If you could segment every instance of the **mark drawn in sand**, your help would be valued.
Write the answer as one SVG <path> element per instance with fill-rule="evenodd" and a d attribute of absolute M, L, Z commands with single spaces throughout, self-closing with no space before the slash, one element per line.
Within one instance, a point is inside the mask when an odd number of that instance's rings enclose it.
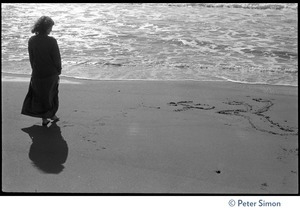
<path fill-rule="evenodd" d="M 241 117 L 247 120 L 251 126 L 253 128 L 259 131 L 282 136 L 294 135 L 298 135 L 298 128 L 287 126 L 277 123 L 270 119 L 270 116 L 267 116 L 266 113 L 274 104 L 271 100 L 259 98 L 253 98 L 252 100 L 259 104 L 259 106 L 248 103 L 241 101 L 234 101 L 222 102 L 225 104 L 232 106 L 239 106 L 239 108 L 226 110 L 216 111 L 217 114 L 229 115 Z M 168 105 L 180 108 L 172 110 L 176 112 L 186 111 L 190 109 L 211 110 L 216 108 L 215 107 L 207 104 L 195 103 L 192 101 L 181 101 L 177 102 L 169 102 Z M 225 125 L 231 125 L 230 123 Z"/>
<path fill-rule="evenodd" d="M 213 106 L 211 106 L 207 104 L 202 104 L 198 103 L 196 104 L 192 101 L 178 101 L 180 102 L 175 103 L 177 102 L 171 102 L 167 104 L 170 106 L 178 106 L 182 108 L 177 109 L 173 110 L 176 112 L 185 111 L 191 109 L 197 109 L 206 110 L 210 110 L 216 108 Z"/>
<path fill-rule="evenodd" d="M 253 98 L 252 100 L 262 104 L 262 106 L 258 106 L 258 107 L 242 101 L 235 101 L 223 102 L 226 104 L 234 106 L 240 105 L 244 106 L 244 109 L 221 110 L 216 113 L 226 115 L 232 115 L 241 117 L 247 120 L 253 128 L 259 131 L 269 133 L 271 134 L 284 136 L 291 135 L 298 135 L 298 129 L 296 128 L 291 127 L 287 126 L 284 126 L 271 120 L 270 118 L 271 117 L 264 114 L 266 112 L 274 105 L 272 101 L 270 100 L 258 98 Z"/>

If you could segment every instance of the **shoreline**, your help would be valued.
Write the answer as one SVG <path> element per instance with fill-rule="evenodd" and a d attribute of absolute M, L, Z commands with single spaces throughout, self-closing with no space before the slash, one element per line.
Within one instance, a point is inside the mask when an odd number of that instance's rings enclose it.
<path fill-rule="evenodd" d="M 57 113 L 61 120 L 55 124 L 49 124 L 49 130 L 54 129 L 49 135 L 41 134 L 45 141 L 55 132 L 55 144 L 49 139 L 50 148 L 60 148 L 56 159 L 64 163 L 57 165 L 57 172 L 48 173 L 54 166 L 46 162 L 39 164 L 34 161 L 44 156 L 36 149 L 36 143 L 31 139 L 30 135 L 36 136 L 42 129 L 40 119 L 20 115 L 20 108 L 28 89 L 28 82 L 2 82 L 2 161 L 3 169 L 2 188 L 4 192 L 47 192 L 80 193 L 136 193 L 229 194 L 233 193 L 246 194 L 297 194 L 298 190 L 298 87 L 240 84 L 228 82 L 147 81 L 97 81 L 73 79 L 60 77 L 67 82 L 62 82 L 59 88 L 60 107 Z M 29 129 L 29 135 L 23 131 L 24 127 Z M 41 145 L 37 145 L 41 149 Z"/>
<path fill-rule="evenodd" d="M 111 81 L 115 82 L 122 81 L 133 81 L 142 82 L 200 82 L 224 82 L 242 85 L 251 85 L 264 86 L 268 86 L 294 88 L 298 88 L 298 86 L 292 85 L 283 84 L 279 84 L 271 85 L 273 84 L 256 83 L 252 83 L 222 79 L 216 80 L 202 80 L 182 79 L 183 80 L 178 79 L 178 80 L 174 79 L 170 80 L 156 79 L 90 79 L 86 78 L 74 77 L 64 76 L 60 75 L 60 78 L 64 80 L 68 83 L 67 80 L 74 81 L 85 81 L 89 82 L 91 81 L 100 82 Z M 1 75 L 2 82 L 28 82 L 29 80 L 25 80 L 22 78 L 29 78 L 32 76 L 27 74 L 22 74 L 12 73 L 2 72 L 2 77 Z"/>

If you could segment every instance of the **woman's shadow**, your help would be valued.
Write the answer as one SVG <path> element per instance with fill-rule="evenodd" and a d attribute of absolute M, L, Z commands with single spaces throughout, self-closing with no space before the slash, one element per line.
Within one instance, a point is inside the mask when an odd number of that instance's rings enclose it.
<path fill-rule="evenodd" d="M 52 123 L 50 127 L 36 125 L 26 128 L 24 128 L 21 130 L 28 134 L 32 140 L 32 144 L 30 148 L 29 155 L 30 160 L 33 162 L 33 165 L 43 172 L 53 174 L 58 174 L 63 171 L 64 167 L 63 164 L 66 162 L 68 154 L 68 146 L 66 142 L 62 137 L 60 127 L 56 123 Z"/>

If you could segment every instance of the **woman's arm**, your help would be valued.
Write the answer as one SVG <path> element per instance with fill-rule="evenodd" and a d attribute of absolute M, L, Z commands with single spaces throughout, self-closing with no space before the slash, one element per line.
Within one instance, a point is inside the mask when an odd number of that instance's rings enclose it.
<path fill-rule="evenodd" d="M 61 73 L 61 68 L 62 70 L 61 61 L 61 57 L 59 48 L 56 40 L 54 38 L 54 44 L 52 54 L 52 58 L 54 62 L 54 64 L 56 67 L 60 76 Z"/>
<path fill-rule="evenodd" d="M 29 58 L 32 70 L 35 68 L 33 68 L 34 64 L 33 66 L 34 61 L 34 57 L 32 48 L 31 39 L 29 39 L 28 44 L 28 48 Z"/>

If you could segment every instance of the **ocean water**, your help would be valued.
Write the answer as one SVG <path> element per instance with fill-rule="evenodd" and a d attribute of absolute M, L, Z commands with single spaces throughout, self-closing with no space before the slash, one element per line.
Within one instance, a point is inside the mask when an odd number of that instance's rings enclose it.
<path fill-rule="evenodd" d="M 97 80 L 184 80 L 209 81 L 224 80 L 249 83 L 298 86 L 298 18 L 297 14 L 298 4 L 16 4 L 1 4 L 1 36 L 2 72 L 22 74 L 31 74 L 27 49 L 28 39 L 33 35 L 30 31 L 33 24 L 41 15 L 49 15 L 55 23 L 51 35 L 57 39 L 61 53 L 63 65 L 62 75 L 69 77 Z"/>

